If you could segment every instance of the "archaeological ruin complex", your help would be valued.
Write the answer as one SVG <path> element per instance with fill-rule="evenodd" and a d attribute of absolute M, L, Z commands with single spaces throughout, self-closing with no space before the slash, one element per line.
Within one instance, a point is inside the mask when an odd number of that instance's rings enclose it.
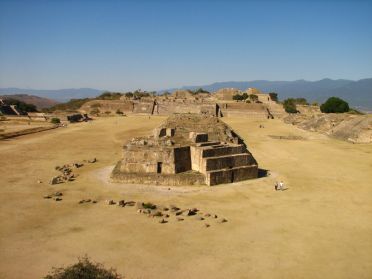
<path fill-rule="evenodd" d="M 185 90 L 178 90 L 169 95 L 162 95 L 147 97 L 143 97 L 139 99 L 129 98 L 124 96 L 119 100 L 93 100 L 86 103 L 81 107 L 81 112 L 90 114 L 93 110 L 99 111 L 102 113 L 109 112 L 114 113 L 117 111 L 127 114 L 160 115 L 170 115 L 173 113 L 197 113 L 221 117 L 224 116 L 243 116 L 264 119 L 278 117 L 285 113 L 284 112 L 282 105 L 278 104 L 276 100 L 272 98 L 272 95 L 263 93 L 257 89 L 253 88 L 249 88 L 244 91 L 232 88 L 225 88 L 219 90 L 213 94 L 207 93 L 195 93 Z M 249 96 L 248 100 L 242 101 L 237 101 L 233 99 L 235 95 L 240 95 L 245 93 Z"/>
<path fill-rule="evenodd" d="M 229 127 L 217 117 L 208 115 L 192 114 L 173 114 L 159 127 L 154 130 L 151 136 L 138 138 L 134 138 L 124 146 L 122 159 L 117 164 L 112 173 L 112 181 L 134 184 L 184 185 L 213 185 L 237 182 L 258 177 L 258 166 L 256 161 L 241 138 Z"/>

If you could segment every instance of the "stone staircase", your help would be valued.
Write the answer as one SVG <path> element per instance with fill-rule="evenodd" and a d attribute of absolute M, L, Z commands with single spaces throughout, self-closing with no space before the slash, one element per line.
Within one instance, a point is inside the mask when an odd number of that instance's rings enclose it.
<path fill-rule="evenodd" d="M 198 171 L 206 176 L 206 184 L 211 186 L 213 185 L 236 182 L 252 178 L 257 178 L 258 168 L 257 163 L 250 152 L 248 152 L 244 144 L 236 144 L 204 141 L 206 142 L 200 142 L 191 147 L 192 169 Z"/>

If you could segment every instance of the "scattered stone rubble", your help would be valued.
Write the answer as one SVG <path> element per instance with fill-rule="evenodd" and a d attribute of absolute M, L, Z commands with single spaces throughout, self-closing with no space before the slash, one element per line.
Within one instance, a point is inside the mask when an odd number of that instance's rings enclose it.
<path fill-rule="evenodd" d="M 80 168 L 84 166 L 84 163 L 76 162 L 75 162 L 71 164 L 66 164 L 62 166 L 57 166 L 56 165 L 55 170 L 60 172 L 62 174 L 52 177 L 52 178 L 49 183 L 50 185 L 54 185 L 63 183 L 71 181 L 74 181 L 77 176 L 78 175 L 74 174 L 74 171 L 72 170 Z M 97 162 L 96 158 L 94 158 L 90 160 L 85 160 L 82 162 L 93 163 Z"/>
<path fill-rule="evenodd" d="M 63 193 L 59 192 L 55 192 L 55 193 L 47 195 L 46 195 L 42 198 L 47 199 L 52 199 L 56 201 L 62 201 L 62 198 L 61 198 L 63 195 Z"/>
<path fill-rule="evenodd" d="M 119 207 L 132 207 L 136 206 L 137 210 L 137 213 L 145 215 L 149 218 L 159 218 L 159 224 L 165 224 L 171 222 L 172 220 L 176 222 L 181 222 L 185 220 L 185 218 L 192 220 L 201 221 L 208 221 L 208 223 L 204 223 L 205 227 L 207 228 L 211 226 L 210 222 L 213 220 L 220 224 L 228 222 L 228 220 L 224 218 L 219 218 L 218 215 L 209 213 L 203 213 L 200 209 L 196 208 L 192 208 L 182 209 L 174 205 L 165 206 L 161 205 L 157 205 L 150 202 L 133 201 L 131 200 L 126 201 L 123 199 L 116 201 L 110 199 L 105 201 L 107 205 L 116 205 Z M 56 193 L 46 195 L 42 198 L 47 199 L 52 199 L 56 201 L 61 201 L 62 199 L 63 193 L 59 192 L 54 192 Z M 99 202 L 97 200 L 89 199 L 83 199 L 78 202 L 78 204 L 85 204 L 90 203 L 95 204 Z"/>

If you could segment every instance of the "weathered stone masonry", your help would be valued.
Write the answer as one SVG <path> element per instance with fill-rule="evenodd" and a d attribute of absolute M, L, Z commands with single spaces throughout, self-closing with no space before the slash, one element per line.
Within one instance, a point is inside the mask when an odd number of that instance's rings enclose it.
<path fill-rule="evenodd" d="M 236 182 L 257 177 L 258 173 L 257 162 L 247 148 L 243 140 L 223 122 L 216 117 L 204 115 L 188 114 L 176 114 L 169 117 L 160 127 L 156 128 L 151 136 L 133 139 L 123 147 L 123 159 L 119 161 L 112 174 L 112 180 L 126 183 L 143 184 L 178 185 L 198 185 L 202 184 L 213 185 Z"/>

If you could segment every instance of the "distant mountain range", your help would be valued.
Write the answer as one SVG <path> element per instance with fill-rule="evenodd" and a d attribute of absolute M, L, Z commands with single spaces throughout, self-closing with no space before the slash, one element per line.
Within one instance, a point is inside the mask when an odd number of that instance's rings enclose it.
<path fill-rule="evenodd" d="M 177 89 L 187 89 L 194 90 L 200 87 L 211 92 L 217 91 L 222 88 L 236 88 L 244 90 L 250 87 L 257 88 L 264 92 L 274 92 L 278 93 L 281 100 L 291 97 L 301 97 L 305 98 L 310 102 L 316 101 L 320 103 L 325 101 L 328 97 L 337 96 L 348 101 L 351 106 L 359 109 L 372 111 L 372 78 L 362 79 L 357 81 L 341 79 L 336 80 L 328 79 L 324 79 L 317 81 L 295 80 L 297 81 L 274 81 L 260 80 L 236 82 L 237 81 L 225 82 L 217 82 L 209 85 L 189 86 L 184 86 L 180 88 L 175 88 L 164 90 L 158 92 L 173 91 Z M 51 99 L 62 102 L 68 101 L 73 98 L 82 98 L 95 97 L 101 94 L 105 90 L 100 90 L 88 88 L 71 89 L 51 90 L 19 89 L 20 88 L 0 88 L 0 95 L 28 94 Z"/>
<path fill-rule="evenodd" d="M 51 90 L 26 89 L 15 88 L 0 88 L 0 95 L 7 95 L 24 94 L 38 96 L 44 98 L 52 99 L 59 102 L 65 102 L 72 99 L 95 97 L 101 94 L 105 90 L 100 90 L 88 88 L 69 89 Z"/>
<path fill-rule="evenodd" d="M 54 100 L 47 98 L 40 97 L 32 95 L 22 94 L 14 94 L 12 95 L 0 95 L 0 98 L 3 99 L 15 99 L 26 103 L 35 105 L 38 109 L 47 108 L 52 106 L 58 104 L 58 102 Z"/>

